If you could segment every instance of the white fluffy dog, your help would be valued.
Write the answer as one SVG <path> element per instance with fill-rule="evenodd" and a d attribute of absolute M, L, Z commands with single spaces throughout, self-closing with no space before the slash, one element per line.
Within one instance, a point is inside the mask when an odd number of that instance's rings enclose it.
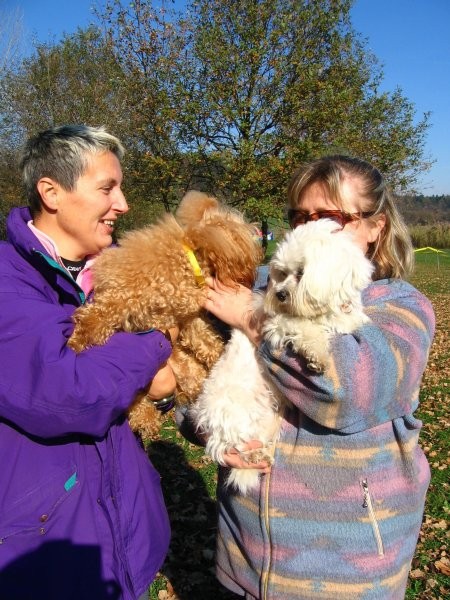
<path fill-rule="evenodd" d="M 328 365 L 330 339 L 335 333 L 349 334 L 369 320 L 362 310 L 361 291 L 370 283 L 373 270 L 372 265 L 352 239 L 351 233 L 341 231 L 335 222 L 324 219 L 303 225 L 290 232 L 279 246 L 270 263 L 268 291 L 264 295 L 255 294 L 256 310 L 264 312 L 263 337 L 274 348 L 291 347 L 294 352 L 305 356 L 307 368 L 318 372 L 325 371 Z M 264 373 L 264 368 L 258 358 L 256 350 L 245 335 L 240 330 L 234 330 L 224 352 L 205 381 L 199 398 L 189 411 L 199 431 L 207 436 L 206 452 L 218 463 L 224 465 L 223 455 L 234 447 L 249 464 L 265 460 L 272 464 L 275 443 L 279 434 L 280 417 L 285 400 Z M 259 471 L 255 469 L 231 469 L 227 483 L 243 494 L 258 484 Z M 245 441 L 259 439 L 264 445 L 259 451 L 242 452 Z"/>
<path fill-rule="evenodd" d="M 326 369 L 329 358 L 329 342 L 332 334 L 339 333 L 343 334 L 350 333 L 370 320 L 363 311 L 361 300 L 361 292 L 371 281 L 373 266 L 353 240 L 351 233 L 340 230 L 336 223 L 326 218 L 299 227 L 287 235 L 278 248 L 270 264 L 270 284 L 264 300 L 264 312 L 268 315 L 263 328 L 264 337 L 275 347 L 290 345 L 294 351 L 304 356 L 310 369 L 320 372 Z"/>

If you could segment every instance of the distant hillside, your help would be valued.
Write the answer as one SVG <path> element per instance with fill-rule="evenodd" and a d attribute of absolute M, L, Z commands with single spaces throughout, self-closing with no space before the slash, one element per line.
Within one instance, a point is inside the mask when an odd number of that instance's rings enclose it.
<path fill-rule="evenodd" d="M 397 196 L 397 205 L 405 220 L 408 225 L 425 225 L 439 223 L 450 223 L 450 195 L 433 196 L 413 195 Z"/>
<path fill-rule="evenodd" d="M 409 226 L 424 225 L 434 225 L 438 223 L 450 224 L 450 195 L 433 196 L 413 195 L 403 195 L 396 198 L 398 207 L 406 222 Z M 0 198 L 0 240 L 5 239 L 5 226 L 6 216 L 11 208 L 12 204 Z M 277 224 L 272 223 L 271 227 L 277 235 L 283 235 L 287 227 L 287 223 L 283 222 L 282 228 Z"/>

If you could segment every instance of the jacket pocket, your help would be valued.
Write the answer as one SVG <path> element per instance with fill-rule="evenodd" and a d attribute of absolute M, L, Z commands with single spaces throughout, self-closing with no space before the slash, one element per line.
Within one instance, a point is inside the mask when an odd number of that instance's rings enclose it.
<path fill-rule="evenodd" d="M 371 524 L 377 548 L 377 553 L 380 558 L 384 557 L 384 550 L 383 543 L 379 526 L 373 506 L 372 499 L 369 488 L 367 479 L 363 479 L 361 483 L 362 488 L 363 492 L 363 508 L 366 508 L 368 513 L 368 517 Z"/>
<path fill-rule="evenodd" d="M 25 491 L 18 500 L 14 502 L 3 513 L 0 518 L 0 544 L 6 544 L 17 536 L 29 535 L 34 536 L 44 536 L 50 528 L 59 508 L 64 502 L 77 488 L 79 484 L 76 466 L 69 467 L 56 469 L 50 477 L 46 478 L 33 487 Z"/>

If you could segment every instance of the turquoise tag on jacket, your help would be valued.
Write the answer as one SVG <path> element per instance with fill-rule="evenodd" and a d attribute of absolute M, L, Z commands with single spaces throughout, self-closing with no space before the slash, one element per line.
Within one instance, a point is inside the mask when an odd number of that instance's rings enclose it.
<path fill-rule="evenodd" d="M 67 493 L 76 483 L 77 479 L 77 474 L 76 472 L 65 482 L 64 487 Z"/>

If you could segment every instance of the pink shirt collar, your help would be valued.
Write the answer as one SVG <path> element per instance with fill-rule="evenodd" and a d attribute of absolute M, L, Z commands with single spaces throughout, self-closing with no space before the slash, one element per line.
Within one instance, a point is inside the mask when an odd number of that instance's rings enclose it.
<path fill-rule="evenodd" d="M 61 267 L 69 273 L 62 261 L 56 244 L 48 235 L 35 227 L 31 219 L 27 224 L 35 236 L 36 236 L 47 252 Z M 89 257 L 85 266 L 78 276 L 76 282 L 87 295 L 93 290 L 93 281 L 91 267 L 98 255 L 94 255 Z"/>

